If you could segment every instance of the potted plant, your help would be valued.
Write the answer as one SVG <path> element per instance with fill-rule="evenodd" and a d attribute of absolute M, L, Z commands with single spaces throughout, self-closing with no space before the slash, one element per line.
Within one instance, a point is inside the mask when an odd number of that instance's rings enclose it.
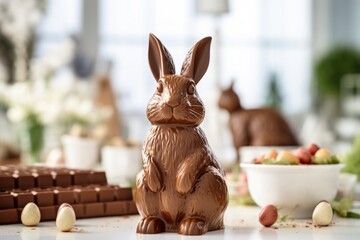
<path fill-rule="evenodd" d="M 64 102 L 63 117 L 63 123 L 70 131 L 62 137 L 62 142 L 64 150 L 65 166 L 72 168 L 77 168 L 88 169 L 93 168 L 98 164 L 101 140 L 106 134 L 107 129 L 102 124 L 111 116 L 111 110 L 105 107 L 101 107 L 95 106 L 91 99 L 78 97 L 74 96 L 73 98 L 69 98 Z"/>
<path fill-rule="evenodd" d="M 336 114 L 338 110 L 339 102 L 341 81 L 344 75 L 352 73 L 360 73 L 360 53 L 355 49 L 351 47 L 347 46 L 339 46 L 332 49 L 316 61 L 314 70 L 315 78 L 315 87 L 318 100 L 327 100 L 325 101 L 333 106 L 330 106 Z"/>

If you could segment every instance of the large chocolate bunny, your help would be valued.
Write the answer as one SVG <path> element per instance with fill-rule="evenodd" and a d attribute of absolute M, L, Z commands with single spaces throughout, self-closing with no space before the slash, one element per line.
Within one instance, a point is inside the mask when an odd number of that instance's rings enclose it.
<path fill-rule="evenodd" d="M 241 105 L 239 97 L 233 89 L 233 82 L 228 89 L 223 90 L 219 99 L 219 107 L 227 110 L 230 114 L 229 125 L 233 138 L 233 144 L 237 153 L 237 160 L 240 161 L 239 152 L 239 148 L 243 146 L 294 146 L 299 144 L 291 129 L 282 115 L 273 108 L 244 109 Z"/>
<path fill-rule="evenodd" d="M 137 226 L 137 233 L 153 234 L 167 231 L 187 235 L 200 235 L 209 231 L 223 228 L 223 215 L 228 203 L 227 188 L 224 178 L 224 172 L 218 164 L 203 132 L 199 126 L 204 117 L 205 110 L 196 90 L 196 85 L 208 69 L 211 38 L 207 37 L 199 41 L 189 52 L 183 64 L 180 75 L 175 75 L 175 69 L 171 55 L 161 42 L 154 35 L 150 34 L 149 45 L 149 61 L 151 69 L 157 83 L 157 89 L 150 101 L 147 108 L 147 116 L 152 125 L 144 144 L 143 153 L 143 169 L 137 176 L 135 194 L 135 202 L 142 218 Z"/>

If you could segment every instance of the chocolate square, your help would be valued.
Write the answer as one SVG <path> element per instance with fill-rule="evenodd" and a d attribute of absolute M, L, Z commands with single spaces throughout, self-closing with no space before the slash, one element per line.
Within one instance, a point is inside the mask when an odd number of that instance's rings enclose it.
<path fill-rule="evenodd" d="M 14 208 L 12 209 L 0 210 L 0 224 L 9 224 L 18 223 L 19 221 L 19 217 L 18 212 L 16 208 Z"/>
<path fill-rule="evenodd" d="M 51 174 L 53 178 L 54 182 L 54 186 L 67 187 L 71 185 L 72 183 L 72 178 L 70 174 L 71 173 L 62 172 L 57 173 L 53 171 Z"/>
<path fill-rule="evenodd" d="M 98 217 L 105 216 L 104 205 L 103 203 L 87 203 L 89 204 L 85 204 L 85 216 L 88 217 Z"/>
<path fill-rule="evenodd" d="M 85 185 L 89 184 L 89 180 L 90 172 L 88 171 L 72 171 L 70 172 L 72 179 L 72 185 Z"/>
<path fill-rule="evenodd" d="M 41 221 L 51 221 L 56 219 L 56 207 L 54 206 L 40 206 L 39 208 L 41 215 Z"/>
<path fill-rule="evenodd" d="M 0 193 L 0 210 L 7 209 L 15 208 L 14 199 L 14 197 L 9 193 Z"/>
<path fill-rule="evenodd" d="M 127 213 L 128 205 L 125 201 L 115 201 L 113 202 L 108 202 L 104 203 L 105 209 L 105 215 L 108 216 L 118 216 L 123 215 Z"/>
<path fill-rule="evenodd" d="M 5 174 L 0 175 L 0 191 L 10 190 L 15 188 L 16 186 L 15 178 L 11 175 L 7 173 L 3 173 Z"/>
<path fill-rule="evenodd" d="M 41 188 L 47 188 L 53 186 L 54 182 L 52 175 L 48 173 L 46 173 L 48 174 L 39 172 L 37 173 L 32 173 L 35 179 L 35 186 Z"/>
<path fill-rule="evenodd" d="M 25 206 L 26 204 L 30 202 L 35 202 L 34 199 L 35 201 L 33 194 L 29 192 L 12 192 L 13 198 L 14 196 L 15 203 L 15 207 L 20 208 L 26 207 Z"/>
<path fill-rule="evenodd" d="M 93 203 L 97 202 L 97 194 L 95 190 L 96 189 L 82 188 L 77 188 L 74 190 L 75 196 L 75 203 Z"/>
<path fill-rule="evenodd" d="M 134 201 L 126 201 L 127 206 L 127 210 L 126 214 L 138 214 L 138 210 Z"/>
<path fill-rule="evenodd" d="M 73 206 L 72 204 L 73 210 L 74 208 L 75 214 L 77 219 L 84 218 L 85 216 L 85 208 L 84 204 L 74 204 Z"/>
<path fill-rule="evenodd" d="M 27 189 L 34 188 L 35 186 L 35 178 L 31 175 L 33 174 L 27 173 L 18 173 L 13 175 L 14 179 L 15 177 L 16 183 L 16 187 L 20 189 Z"/>
<path fill-rule="evenodd" d="M 47 191 L 32 191 L 33 196 L 34 194 L 36 204 L 40 207 L 41 206 L 50 206 L 54 205 L 55 201 L 55 199 L 54 192 L 53 192 L 49 190 Z"/>
<path fill-rule="evenodd" d="M 93 184 L 98 184 L 103 185 L 107 184 L 107 181 L 105 172 L 101 171 L 95 171 L 91 172 L 89 176 L 90 176 L 90 183 Z"/>
<path fill-rule="evenodd" d="M 125 200 L 131 200 L 133 199 L 132 194 L 132 188 L 124 188 L 116 187 L 115 190 L 116 190 L 115 192 L 115 196 L 116 200 L 120 201 Z"/>
<path fill-rule="evenodd" d="M 111 202 L 115 200 L 115 189 L 113 188 L 107 187 L 103 186 L 105 187 L 97 187 L 95 188 L 97 192 L 98 196 L 98 201 L 101 202 Z"/>
<path fill-rule="evenodd" d="M 75 204 L 74 196 L 74 192 L 72 190 L 60 189 L 55 189 L 57 190 L 54 190 L 55 198 L 55 202 L 58 206 L 59 205 L 63 203 Z"/>

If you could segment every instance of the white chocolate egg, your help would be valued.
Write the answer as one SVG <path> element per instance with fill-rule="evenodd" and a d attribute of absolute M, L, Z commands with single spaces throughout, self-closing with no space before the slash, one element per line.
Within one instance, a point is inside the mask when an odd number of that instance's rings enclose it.
<path fill-rule="evenodd" d="M 39 209 L 37 205 L 35 203 L 31 202 L 27 204 L 26 205 L 23 209 L 21 215 L 21 222 L 26 226 L 35 226 L 38 224 L 39 224 L 41 218 L 41 214 Z"/>
<path fill-rule="evenodd" d="M 76 218 L 74 210 L 70 207 L 64 206 L 59 211 L 57 215 L 56 222 L 57 229 L 63 232 L 69 232 L 75 226 Z"/>
<path fill-rule="evenodd" d="M 331 206 L 330 203 L 326 202 L 327 201 L 322 201 L 316 206 L 313 212 L 312 219 L 313 219 L 313 223 L 318 226 L 327 226 L 331 223 L 333 216 L 333 211 Z"/>

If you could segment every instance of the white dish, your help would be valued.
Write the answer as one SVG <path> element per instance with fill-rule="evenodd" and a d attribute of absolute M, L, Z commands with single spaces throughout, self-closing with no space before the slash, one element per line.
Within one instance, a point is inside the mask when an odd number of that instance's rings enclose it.
<path fill-rule="evenodd" d="M 240 167 L 247 172 L 249 192 L 256 204 L 263 207 L 269 204 L 275 205 L 279 209 L 281 215 L 287 215 L 293 218 L 311 218 L 312 212 L 316 205 L 323 200 L 332 201 L 336 195 L 339 182 L 339 173 L 344 164 L 320 165 L 267 165 L 243 163 Z"/>

